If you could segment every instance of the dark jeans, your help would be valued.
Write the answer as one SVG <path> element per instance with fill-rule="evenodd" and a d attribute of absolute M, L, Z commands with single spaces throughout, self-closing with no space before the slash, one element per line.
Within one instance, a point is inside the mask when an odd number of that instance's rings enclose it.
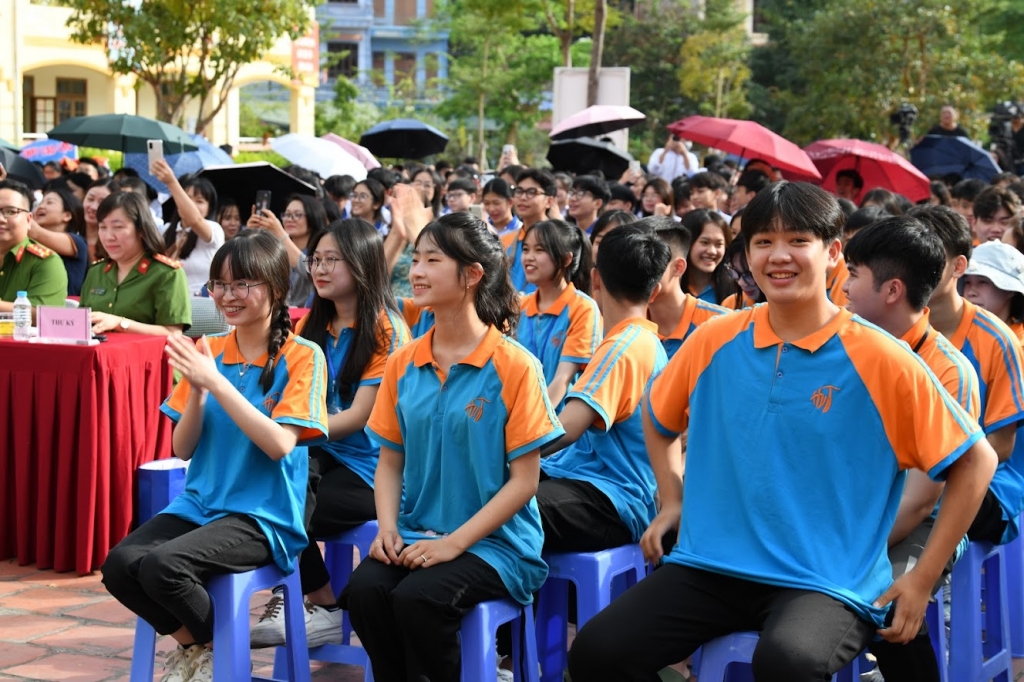
<path fill-rule="evenodd" d="M 205 644 L 213 639 L 213 618 L 212 601 L 203 584 L 212 576 L 249 571 L 271 563 L 272 555 L 269 543 L 253 519 L 242 515 L 231 515 L 201 526 L 168 514 L 158 514 L 129 535 L 111 550 L 101 569 L 104 584 L 112 596 L 151 625 L 159 634 L 170 635 L 185 626 L 198 643 Z"/>
<path fill-rule="evenodd" d="M 299 556 L 299 568 L 303 594 L 309 594 L 330 583 L 330 576 L 315 538 L 336 535 L 376 518 L 376 512 L 373 488 L 346 466 L 340 463 L 330 454 L 318 447 L 310 448 L 307 500 L 305 510 L 306 528 L 310 543 Z"/>
<path fill-rule="evenodd" d="M 857 656 L 874 633 L 874 625 L 862 619 L 841 602 L 817 592 L 776 587 L 668 563 L 620 596 L 579 631 L 569 655 L 569 672 L 574 682 L 657 682 L 660 669 L 689 657 L 699 646 L 715 638 L 739 631 L 759 631 L 761 636 L 753 656 L 753 671 L 756 682 L 825 682 Z"/>
<path fill-rule="evenodd" d="M 921 630 L 917 637 L 906 644 L 896 644 L 881 640 L 868 643 L 869 651 L 876 657 L 879 669 L 885 678 L 894 682 L 938 682 L 940 678 L 938 665 L 925 622 L 923 620 Z M 890 548 L 888 552 L 893 569 L 894 580 L 908 572 L 915 566 L 934 525 L 934 519 L 928 518 L 910 533 L 906 538 Z M 953 568 L 953 556 L 947 562 L 939 580 L 933 589 L 933 594 L 942 584 Z"/>
<path fill-rule="evenodd" d="M 1000 545 L 1007 523 L 1002 517 L 1002 509 L 998 501 L 990 489 L 986 493 L 978 512 L 968 531 L 968 538 L 972 541 L 981 541 Z"/>
<path fill-rule="evenodd" d="M 477 556 L 466 552 L 452 561 L 412 571 L 400 566 L 386 565 L 371 558 L 362 561 L 353 573 L 339 600 L 339 605 L 348 611 L 353 627 L 370 658 L 375 679 L 379 682 L 418 682 L 423 675 L 433 682 L 460 682 L 461 652 L 458 638 L 462 617 L 480 602 L 509 597 L 508 592 L 496 570 Z"/>
<path fill-rule="evenodd" d="M 551 478 L 542 473 L 536 496 L 543 527 L 545 552 L 594 552 L 624 545 L 633 542 L 631 532 L 621 519 L 610 499 L 589 482 L 573 479 Z"/>

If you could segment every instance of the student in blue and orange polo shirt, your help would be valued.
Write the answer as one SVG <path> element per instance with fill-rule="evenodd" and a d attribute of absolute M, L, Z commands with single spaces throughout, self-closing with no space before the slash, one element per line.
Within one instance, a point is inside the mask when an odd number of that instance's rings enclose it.
<path fill-rule="evenodd" d="M 315 291 L 310 312 L 296 324 L 296 333 L 320 347 L 326 355 L 328 378 L 327 399 L 329 442 L 310 450 L 309 483 L 306 506 L 308 545 L 300 556 L 299 569 L 307 603 L 305 619 L 307 642 L 310 648 L 328 643 L 341 643 L 342 615 L 316 538 L 335 536 L 376 517 L 373 482 L 380 447 L 364 432 L 390 354 L 409 340 L 409 334 L 391 290 L 383 241 L 374 226 L 361 219 L 336 220 L 310 241 L 305 265 Z M 252 627 L 250 638 L 254 649 L 285 644 L 284 608 L 281 597 L 273 596 L 258 623 Z"/>
<path fill-rule="evenodd" d="M 415 339 L 420 337 L 427 333 L 434 325 L 434 313 L 432 309 L 428 307 L 421 307 L 416 304 L 413 298 L 397 298 L 398 307 L 410 330 L 411 338 Z"/>
<path fill-rule="evenodd" d="M 929 303 L 931 324 L 966 356 L 977 371 L 982 402 L 980 423 L 1000 462 L 987 494 L 968 534 L 971 539 L 999 544 L 1012 540 L 1019 532 L 1017 520 L 1024 500 L 1024 481 L 1009 461 L 1018 447 L 1016 433 L 1024 423 L 1024 358 L 1015 334 L 994 314 L 964 299 L 957 291 L 957 283 L 968 267 L 973 241 L 966 219 L 948 207 L 916 207 L 909 213 L 939 234 L 945 248 L 947 260 L 942 282 L 932 295 Z"/>
<path fill-rule="evenodd" d="M 596 302 L 590 297 L 592 264 L 590 243 L 580 227 L 558 220 L 538 222 L 527 231 L 523 244 L 523 263 L 527 280 L 538 288 L 521 299 L 521 314 L 516 339 L 541 361 L 550 401 L 558 410 L 568 389 L 591 358 L 602 338 L 601 316 Z"/>
<path fill-rule="evenodd" d="M 670 360 L 688 336 L 701 324 L 728 311 L 724 308 L 697 298 L 682 289 L 681 278 L 688 266 L 686 258 L 690 245 L 690 233 L 674 220 L 664 216 L 651 216 L 641 220 L 636 224 L 652 231 L 670 248 L 671 258 L 661 280 L 660 293 L 651 302 L 648 308 L 648 316 L 658 327 L 658 334 Z"/>
<path fill-rule="evenodd" d="M 514 201 L 517 214 L 522 223 L 518 229 L 504 234 L 501 238 L 510 264 L 510 273 L 513 284 L 519 292 L 531 293 L 536 287 L 527 281 L 522 259 L 523 242 L 529 227 L 549 217 L 549 213 L 554 205 L 557 191 L 557 184 L 553 175 L 544 169 L 528 168 L 523 173 L 513 190 Z"/>
<path fill-rule="evenodd" d="M 661 509 L 641 541 L 649 560 L 660 559 L 663 534 L 678 526 L 678 540 L 662 568 L 637 584 L 581 629 L 570 653 L 569 669 L 574 682 L 605 680 L 658 680 L 657 670 L 685 658 L 710 639 L 738 631 L 761 632 L 753 657 L 754 677 L 760 682 L 822 682 L 851 661 L 876 633 L 890 641 L 907 642 L 918 633 L 932 587 L 960 540 L 981 500 L 995 464 L 995 456 L 974 422 L 938 383 L 920 359 L 895 339 L 830 302 L 823 282 L 839 257 L 842 214 L 834 198 L 810 184 L 779 182 L 761 192 L 748 204 L 743 221 L 749 264 L 768 304 L 722 316 L 699 326 L 651 386 L 644 407 L 645 441 L 657 479 Z M 908 467 L 922 468 L 934 478 L 946 477 L 945 502 L 917 566 L 894 582 L 885 549 Z M 744 429 L 721 428 L 739 413 L 746 417 Z M 679 435 L 689 427 L 685 472 Z M 838 437 L 854 423 L 860 439 Z M 746 377 L 743 392 L 733 390 L 736 373 Z"/>
<path fill-rule="evenodd" d="M 308 445 L 326 441 L 328 427 L 325 406 L 325 364 L 323 354 L 315 345 L 290 333 L 287 299 L 290 270 L 286 249 L 268 232 L 257 230 L 242 232 L 219 249 L 211 264 L 210 293 L 234 330 L 225 335 L 203 339 L 196 344 L 178 334 L 167 338 L 170 363 L 183 377 L 161 409 L 174 421 L 173 446 L 175 456 L 191 462 L 184 492 L 162 512 L 133 532 L 112 550 L 102 568 L 104 584 L 114 597 L 165 635 L 171 635 L 180 645 L 165 660 L 165 680 L 212 680 L 213 606 L 204 585 L 212 575 L 249 571 L 273 562 L 284 572 L 293 571 L 296 557 L 307 545 L 303 516 L 307 485 Z"/>
<path fill-rule="evenodd" d="M 380 680 L 430 679 L 436 682 L 455 682 L 460 679 L 459 632 L 462 616 L 480 602 L 510 597 L 526 605 L 545 580 L 547 569 L 541 557 L 543 537 L 535 498 L 540 472 L 540 449 L 564 433 L 547 398 L 538 360 L 505 334 L 514 332 L 519 316 L 517 294 L 508 277 L 508 265 L 500 241 L 481 220 L 467 213 L 452 213 L 428 224 L 417 239 L 410 276 L 417 305 L 432 307 L 438 316 L 433 329 L 390 356 L 367 428 L 382 446 L 374 484 L 380 532 L 340 598 Z"/>
<path fill-rule="evenodd" d="M 655 513 L 655 482 L 643 441 L 640 406 L 644 390 L 651 376 L 665 365 L 667 358 L 657 336 L 655 324 L 647 319 L 647 305 L 659 293 L 660 281 L 669 259 L 669 248 L 651 232 L 635 225 L 625 225 L 607 234 L 593 277 L 593 285 L 604 315 L 605 337 L 585 371 L 567 395 L 565 406 L 558 415 L 567 435 L 544 450 L 555 453 L 541 461 L 542 477 L 537 497 L 544 529 L 544 551 L 592 552 L 638 541 Z M 585 433 L 590 437 L 582 443 L 577 442 Z"/>
<path fill-rule="evenodd" d="M 913 218 L 897 217 L 882 220 L 858 231 L 844 247 L 849 275 L 844 286 L 848 301 L 847 308 L 907 343 L 924 361 L 947 391 L 976 422 L 980 417 L 980 398 L 977 375 L 967 358 L 929 324 L 927 300 L 941 280 L 946 263 L 945 251 L 939 236 Z M 933 510 L 942 493 L 942 481 L 932 481 L 923 471 L 910 470 L 888 541 L 888 553 L 895 580 L 915 565 L 934 525 Z M 939 682 L 939 668 L 927 629 L 923 628 L 907 645 L 893 644 L 882 640 L 869 643 L 869 649 L 877 659 L 879 670 L 886 679 L 913 682 Z M 952 556 L 933 592 L 952 569 Z"/>

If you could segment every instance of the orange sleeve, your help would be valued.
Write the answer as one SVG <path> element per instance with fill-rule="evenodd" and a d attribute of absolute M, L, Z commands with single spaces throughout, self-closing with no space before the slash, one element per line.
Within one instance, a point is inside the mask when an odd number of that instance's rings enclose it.
<path fill-rule="evenodd" d="M 396 350 L 408 342 L 410 334 L 409 330 L 403 319 L 397 317 L 393 318 L 391 312 L 385 311 L 381 316 L 382 328 L 376 351 L 371 357 L 361 377 L 360 385 L 378 384 L 384 375 L 385 368 L 388 357 Z"/>
<path fill-rule="evenodd" d="M 417 323 L 421 315 L 422 309 L 414 303 L 413 298 L 400 298 L 400 306 L 402 314 L 408 327 L 411 328 Z"/>
<path fill-rule="evenodd" d="M 653 334 L 643 334 L 641 327 L 629 327 L 602 343 L 586 369 L 566 396 L 566 399 L 581 399 L 597 412 L 598 416 L 593 426 L 608 432 L 614 424 L 629 418 L 635 411 L 643 396 L 643 391 L 653 369 L 653 359 L 657 351 L 652 344 L 656 342 Z"/>
<path fill-rule="evenodd" d="M 1024 362 L 1020 345 L 1015 335 L 1000 322 L 987 318 L 981 318 L 979 313 L 978 325 L 983 319 L 988 326 L 985 330 L 971 335 L 970 342 L 976 345 L 975 351 L 980 360 L 980 372 L 986 382 L 986 402 L 982 421 L 986 433 L 990 433 L 1009 424 L 1017 423 L 1024 418 L 1024 395 L 1022 369 Z"/>
<path fill-rule="evenodd" d="M 587 299 L 577 296 L 570 302 L 570 322 L 562 348 L 560 362 L 578 362 L 591 359 L 599 346 L 602 336 L 600 316 L 594 303 Z"/>
<path fill-rule="evenodd" d="M 548 398 L 544 377 L 539 361 L 522 348 L 503 339 L 496 350 L 493 360 L 502 382 L 501 398 L 508 413 L 504 431 L 506 455 L 509 461 L 540 448 L 563 435 L 564 431 Z"/>
<path fill-rule="evenodd" d="M 383 375 L 378 391 L 373 408 L 367 423 L 367 428 L 374 433 L 383 444 L 398 452 L 404 452 L 404 445 L 396 408 L 397 404 L 397 383 L 413 356 L 408 351 L 415 346 L 415 342 L 405 347 L 402 352 L 394 354 L 387 358 Z"/>
<path fill-rule="evenodd" d="M 295 335 L 301 335 L 302 331 L 308 322 L 309 318 L 309 313 L 307 313 L 296 323 L 293 331 Z"/>
<path fill-rule="evenodd" d="M 326 361 L 321 348 L 292 334 L 282 349 L 281 358 L 287 365 L 288 381 L 281 396 L 267 395 L 267 402 L 277 399 L 270 416 L 276 422 L 301 426 L 299 444 L 325 440 L 328 433 L 326 403 Z"/>

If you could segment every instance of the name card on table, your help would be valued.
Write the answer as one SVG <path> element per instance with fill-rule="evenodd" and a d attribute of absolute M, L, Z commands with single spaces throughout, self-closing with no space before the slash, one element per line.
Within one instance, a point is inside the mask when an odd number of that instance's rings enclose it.
<path fill-rule="evenodd" d="M 71 308 L 52 306 L 38 306 L 37 311 L 37 323 L 39 339 L 44 342 L 79 344 L 90 344 L 92 337 L 89 308 Z"/>

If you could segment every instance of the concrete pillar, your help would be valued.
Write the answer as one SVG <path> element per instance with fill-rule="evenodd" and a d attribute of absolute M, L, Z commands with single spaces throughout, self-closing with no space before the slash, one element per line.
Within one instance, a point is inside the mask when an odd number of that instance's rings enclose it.
<path fill-rule="evenodd" d="M 0 137 L 13 144 L 20 146 L 23 127 L 22 94 L 22 75 L 18 59 L 19 48 L 22 43 L 19 19 L 19 14 L 27 3 L 22 0 L 14 0 L 10 2 L 0 3 Z"/>
<path fill-rule="evenodd" d="M 313 135 L 315 131 L 314 117 L 315 109 L 315 88 L 305 84 L 296 84 L 291 89 L 290 132 Z"/>
<path fill-rule="evenodd" d="M 415 82 L 418 89 L 423 89 L 426 85 L 426 53 L 423 47 L 418 47 L 416 52 L 415 75 Z"/>
<path fill-rule="evenodd" d="M 394 56 L 394 52 L 389 50 L 385 54 L 385 84 L 392 87 L 395 83 Z"/>

